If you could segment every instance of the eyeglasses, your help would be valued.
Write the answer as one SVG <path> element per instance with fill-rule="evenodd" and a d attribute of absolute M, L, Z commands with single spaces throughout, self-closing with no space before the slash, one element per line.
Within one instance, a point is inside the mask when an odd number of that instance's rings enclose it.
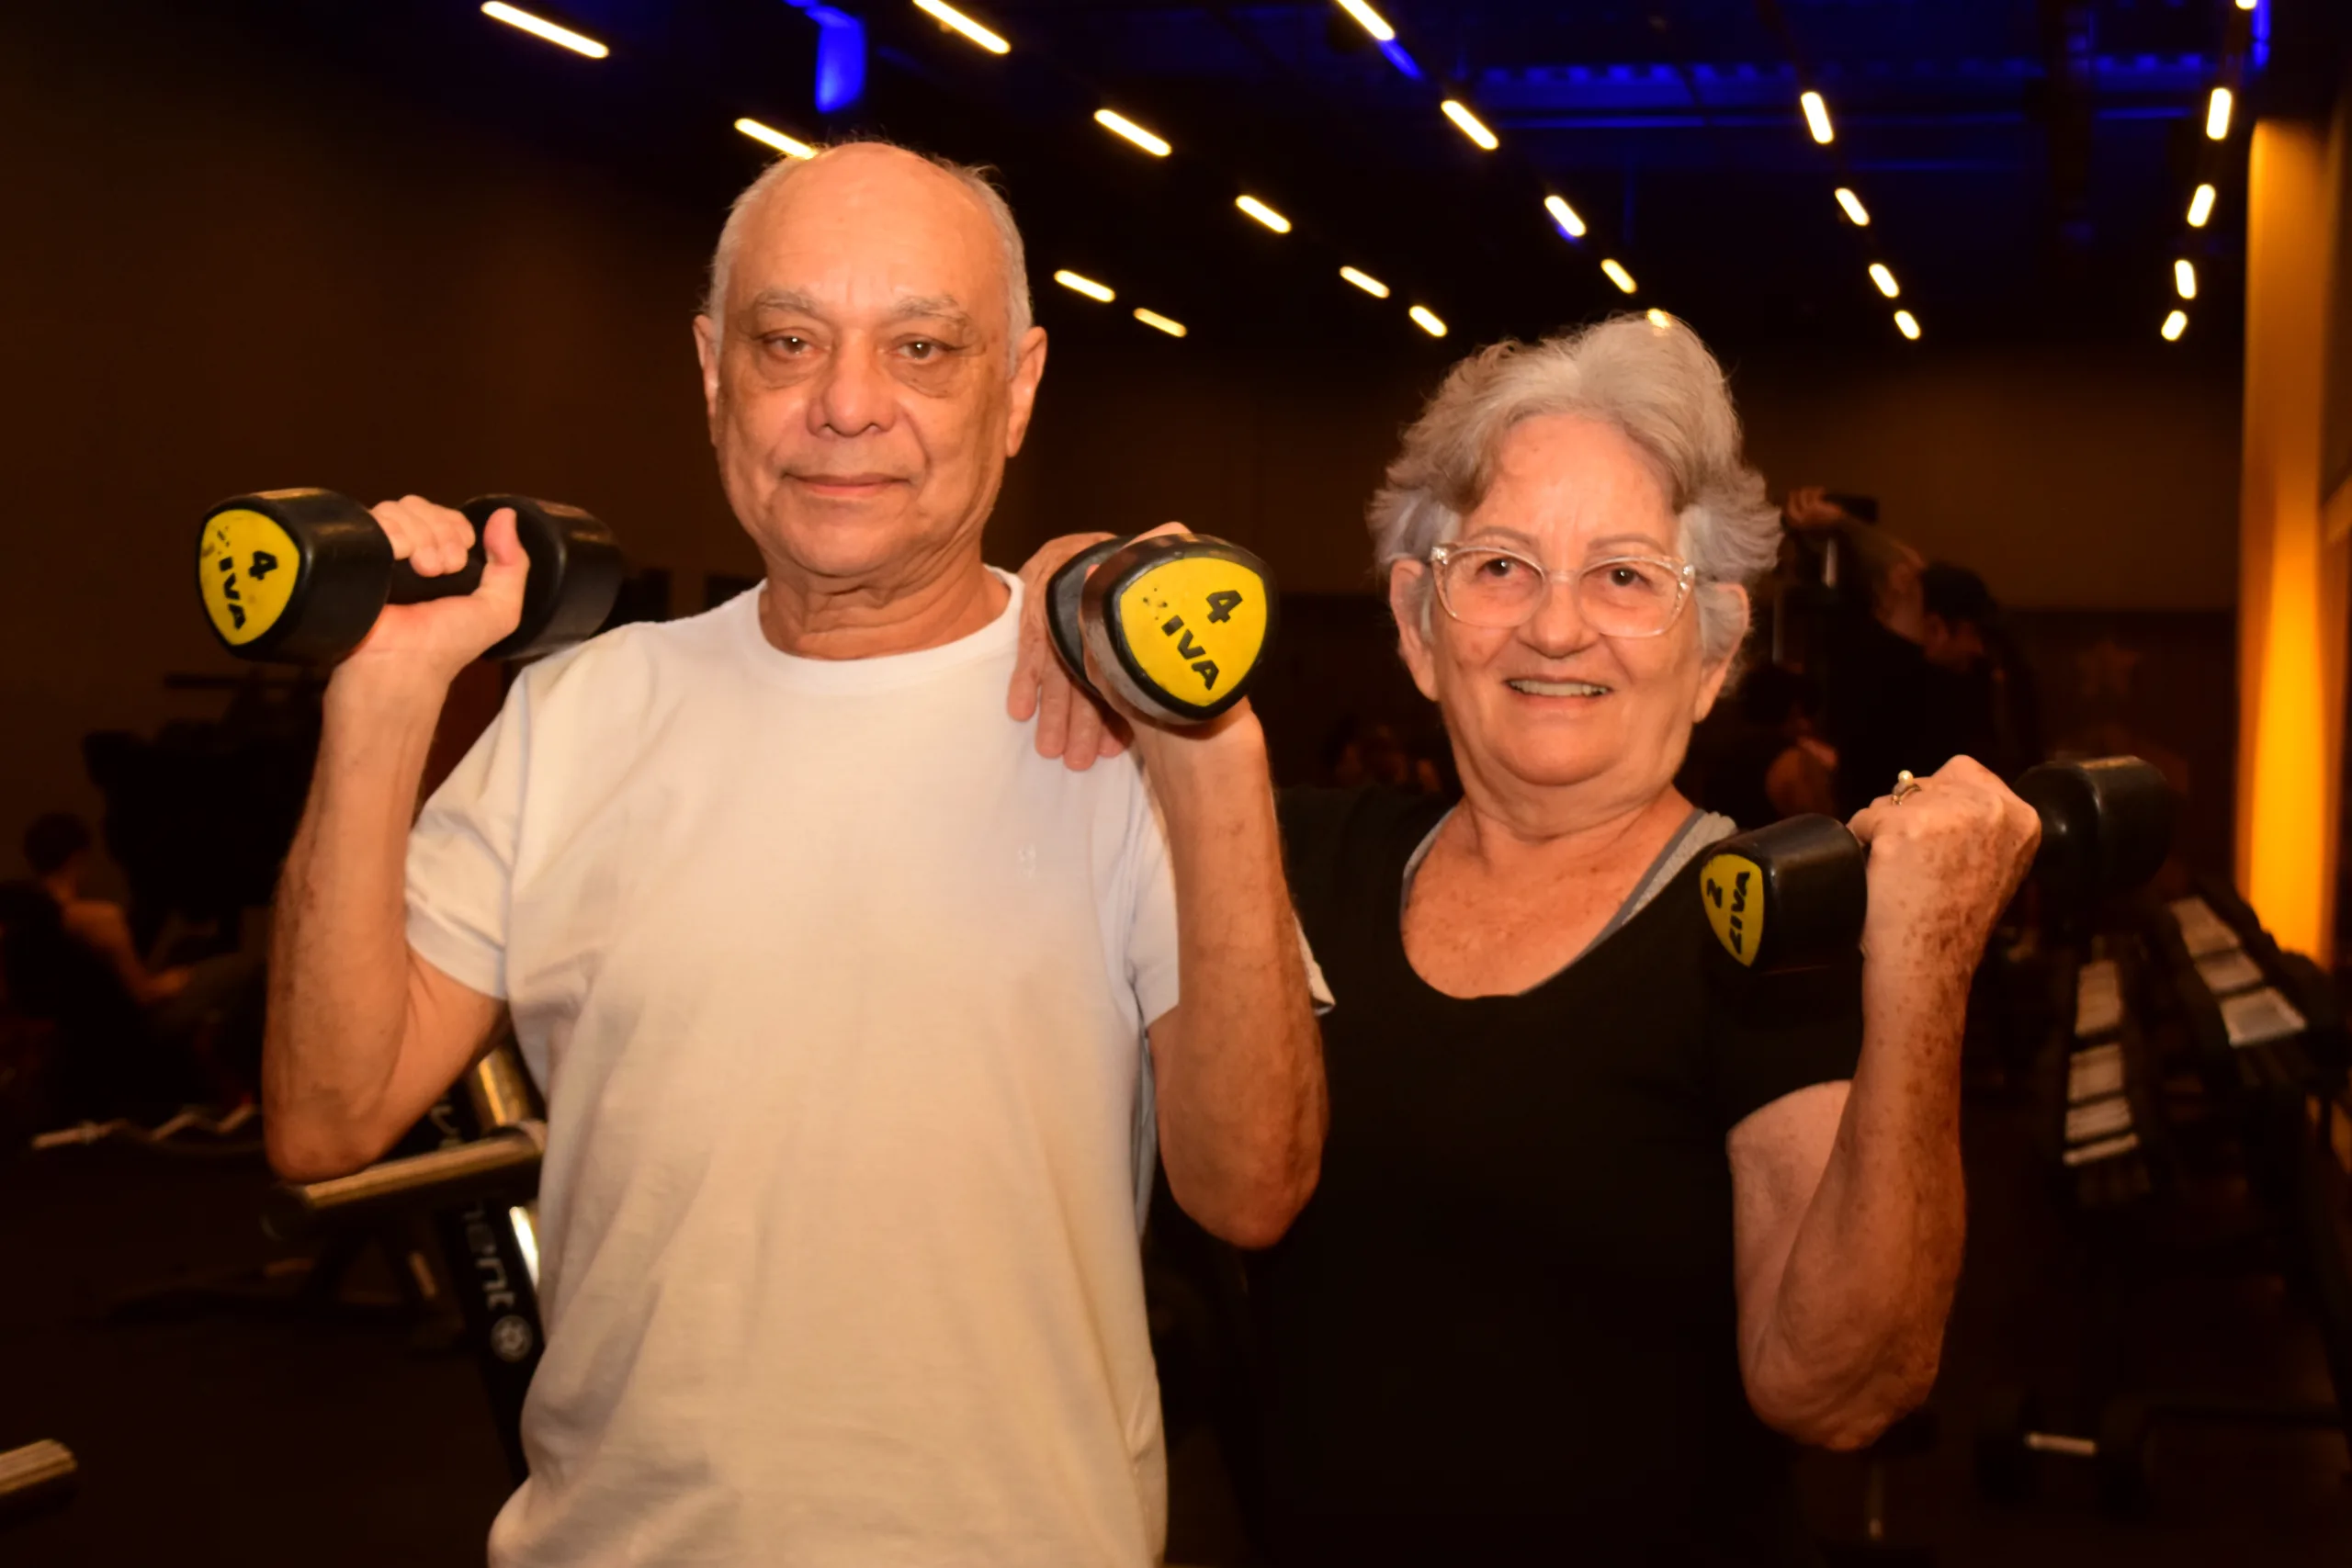
<path fill-rule="evenodd" d="M 1532 618 L 1545 601 L 1551 581 L 1571 582 L 1581 618 L 1601 635 L 1626 638 L 1661 636 L 1672 626 L 1697 579 L 1697 567 L 1667 558 L 1627 555 L 1597 559 L 1573 570 L 1551 570 L 1523 553 L 1502 547 L 1443 544 L 1432 547 L 1427 558 L 1436 581 L 1440 602 L 1450 616 L 1466 625 L 1494 629 L 1514 629 Z"/>

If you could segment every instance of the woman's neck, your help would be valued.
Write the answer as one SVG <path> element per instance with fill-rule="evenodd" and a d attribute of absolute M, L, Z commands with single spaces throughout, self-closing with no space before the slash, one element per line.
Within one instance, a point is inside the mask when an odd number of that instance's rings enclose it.
<path fill-rule="evenodd" d="M 1464 773 L 1464 797 L 1450 826 L 1457 850 L 1488 874 L 1609 879 L 1612 874 L 1635 875 L 1653 860 L 1693 809 L 1668 781 L 1650 793 L 1597 798 L 1581 789 L 1495 790 L 1472 774 Z"/>

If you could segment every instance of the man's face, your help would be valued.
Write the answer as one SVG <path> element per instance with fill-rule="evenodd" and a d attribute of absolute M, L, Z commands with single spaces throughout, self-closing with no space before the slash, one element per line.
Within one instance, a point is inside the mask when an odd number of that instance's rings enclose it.
<path fill-rule="evenodd" d="M 989 215 L 957 181 L 917 157 L 893 148 L 846 147 L 794 175 L 752 214 L 729 273 L 723 321 L 695 322 L 711 434 L 729 502 L 770 566 L 815 585 L 890 589 L 928 579 L 977 545 L 1009 457 L 1020 448 L 1045 360 L 1044 332 L 1033 327 L 1011 354 L 1002 250 Z"/>

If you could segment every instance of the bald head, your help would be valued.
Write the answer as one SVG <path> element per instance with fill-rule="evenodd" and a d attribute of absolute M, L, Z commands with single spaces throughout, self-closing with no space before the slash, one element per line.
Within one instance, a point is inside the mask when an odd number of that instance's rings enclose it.
<path fill-rule="evenodd" d="M 714 261 L 710 310 L 695 323 L 712 441 L 731 507 L 767 558 L 769 583 L 786 598 L 849 594 L 882 606 L 958 581 L 977 604 L 989 587 L 979 542 L 1007 462 L 1023 443 L 1046 356 L 1046 333 L 1030 321 L 1018 238 L 1000 198 L 972 174 L 885 144 L 854 144 L 770 171 L 736 202 Z"/>
<path fill-rule="evenodd" d="M 761 226 L 765 209 L 793 189 L 805 197 L 835 194 L 844 186 L 906 201 L 943 204 L 945 213 L 966 206 L 985 224 L 1001 268 L 1008 368 L 1033 321 L 1023 242 L 1011 209 L 984 170 L 922 154 L 882 141 L 856 141 L 823 150 L 813 159 L 779 158 L 735 197 L 711 259 L 704 315 L 723 321 L 735 264 L 748 232 Z"/>

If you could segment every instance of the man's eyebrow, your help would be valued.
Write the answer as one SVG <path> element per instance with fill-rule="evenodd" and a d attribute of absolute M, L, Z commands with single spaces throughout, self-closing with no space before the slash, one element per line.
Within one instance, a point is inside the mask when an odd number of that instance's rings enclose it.
<path fill-rule="evenodd" d="M 811 315 L 822 314 L 813 297 L 802 290 L 769 288 L 757 292 L 749 302 L 749 310 L 755 312 L 768 310 Z"/>
<path fill-rule="evenodd" d="M 885 321 L 894 323 L 927 320 L 944 321 L 963 332 L 977 335 L 978 325 L 952 295 L 913 296 L 896 301 L 886 313 Z M 812 295 L 801 289 L 772 288 L 760 290 L 749 300 L 748 310 L 754 315 L 772 312 L 824 318 L 826 312 Z"/>
<path fill-rule="evenodd" d="M 925 319 L 945 321 L 966 330 L 976 330 L 977 324 L 967 310 L 950 295 L 911 297 L 897 301 L 888 311 L 887 320 L 899 322 Z"/>

